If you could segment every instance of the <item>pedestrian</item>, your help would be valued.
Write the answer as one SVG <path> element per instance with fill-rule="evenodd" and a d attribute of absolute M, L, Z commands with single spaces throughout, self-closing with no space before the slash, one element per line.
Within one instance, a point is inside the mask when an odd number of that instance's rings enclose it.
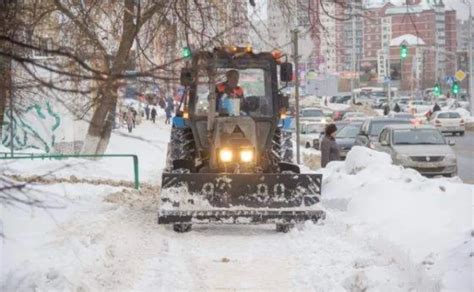
<path fill-rule="evenodd" d="M 441 110 L 440 106 L 436 103 L 435 104 L 433 108 L 433 111 L 432 112 L 434 113 Z"/>
<path fill-rule="evenodd" d="M 126 115 L 126 121 L 129 134 L 130 133 L 131 133 L 134 126 L 134 115 L 132 111 L 130 110 L 129 110 Z"/>
<path fill-rule="evenodd" d="M 130 110 L 132 114 L 133 118 L 133 128 L 137 127 L 136 126 L 137 111 L 132 107 L 131 106 Z"/>
<path fill-rule="evenodd" d="M 155 123 L 157 114 L 156 108 L 153 106 L 151 112 L 151 118 L 153 122 L 154 123 Z"/>
<path fill-rule="evenodd" d="M 165 98 L 161 97 L 159 100 L 158 104 L 160 107 L 161 108 L 164 110 L 165 110 L 166 106 Z"/>
<path fill-rule="evenodd" d="M 340 160 L 340 152 L 339 147 L 335 140 L 337 128 L 335 124 L 329 124 L 325 130 L 325 134 L 322 140 L 321 145 L 321 167 L 324 168 L 328 163 L 332 161 L 336 161 Z"/>
<path fill-rule="evenodd" d="M 384 116 L 387 116 L 390 112 L 390 105 L 389 107 L 388 103 L 385 103 L 383 108 L 383 112 Z"/>
<path fill-rule="evenodd" d="M 174 111 L 174 99 L 173 101 L 172 97 L 168 97 L 166 101 L 166 106 L 165 110 L 166 116 L 165 124 L 170 124 L 170 120 L 172 116 L 172 112 Z"/>
<path fill-rule="evenodd" d="M 399 103 L 395 103 L 395 105 L 393 111 L 397 113 L 399 113 L 401 110 L 400 106 L 397 104 Z"/>
<path fill-rule="evenodd" d="M 146 104 L 145 109 L 146 120 L 149 120 L 150 116 L 150 108 L 148 104 Z"/>

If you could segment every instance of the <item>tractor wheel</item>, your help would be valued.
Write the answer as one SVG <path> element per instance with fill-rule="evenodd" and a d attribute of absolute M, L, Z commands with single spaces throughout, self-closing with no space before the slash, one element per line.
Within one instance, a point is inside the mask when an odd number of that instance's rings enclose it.
<path fill-rule="evenodd" d="M 294 226 L 290 223 L 276 223 L 276 230 L 277 232 L 288 233 L 291 229 Z"/>
<path fill-rule="evenodd" d="M 191 231 L 192 225 L 193 224 L 187 223 L 179 223 L 177 224 L 173 224 L 173 230 L 178 233 L 183 233 Z"/>
<path fill-rule="evenodd" d="M 172 128 L 170 141 L 168 145 L 167 156 L 167 167 L 170 171 L 174 168 L 172 166 L 174 160 L 185 160 L 194 161 L 195 155 L 195 143 L 191 129 L 187 128 Z"/>

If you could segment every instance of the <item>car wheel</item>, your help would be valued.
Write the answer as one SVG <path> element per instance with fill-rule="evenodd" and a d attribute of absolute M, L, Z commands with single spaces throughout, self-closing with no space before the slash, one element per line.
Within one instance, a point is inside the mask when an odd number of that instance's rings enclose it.
<path fill-rule="evenodd" d="M 310 148 L 311 146 L 309 142 L 306 142 L 305 147 L 306 148 Z"/>
<path fill-rule="evenodd" d="M 465 132 L 463 130 L 461 133 L 460 131 L 460 136 L 464 136 L 465 134 Z"/>

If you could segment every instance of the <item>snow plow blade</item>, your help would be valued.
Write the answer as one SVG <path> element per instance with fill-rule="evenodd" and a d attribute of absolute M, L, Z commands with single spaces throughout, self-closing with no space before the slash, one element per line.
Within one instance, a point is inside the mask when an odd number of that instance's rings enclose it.
<path fill-rule="evenodd" d="M 280 221 L 293 222 L 299 222 L 309 220 L 315 221 L 324 216 L 324 212 L 318 209 L 316 205 L 320 199 L 322 174 L 316 174 L 184 174 L 164 173 L 162 179 L 161 202 L 158 218 L 158 224 L 219 222 L 228 223 L 260 223 Z"/>

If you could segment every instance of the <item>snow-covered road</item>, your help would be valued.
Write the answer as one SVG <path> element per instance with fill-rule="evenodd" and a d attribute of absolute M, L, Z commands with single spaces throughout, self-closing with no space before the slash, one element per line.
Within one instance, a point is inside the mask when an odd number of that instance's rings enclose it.
<path fill-rule="evenodd" d="M 323 205 L 327 210 L 327 219 L 319 224 L 306 223 L 285 234 L 275 233 L 273 225 L 251 225 L 233 226 L 223 225 L 195 226 L 191 233 L 177 234 L 169 228 L 156 225 L 159 188 L 145 187 L 139 192 L 132 189 L 102 185 L 59 183 L 48 185 L 31 185 L 22 191 L 11 190 L 10 195 L 27 195 L 49 203 L 58 209 L 41 209 L 2 205 L 0 211 L 5 236 L 0 249 L 1 274 L 0 291 L 174 291 L 178 290 L 315 291 L 407 291 L 472 290 L 473 265 L 472 254 L 473 188 L 454 179 L 426 179 L 413 172 L 393 165 L 385 155 L 361 148 L 353 152 L 345 163 L 336 163 L 324 171 Z M 135 137 L 113 134 L 111 150 L 138 153 L 141 163 L 141 172 L 149 184 L 157 180 L 163 166 L 168 131 L 165 127 L 146 123 L 134 132 Z M 129 179 L 127 165 L 104 161 L 74 161 L 68 169 L 54 173 L 53 177 L 99 177 Z M 38 174 L 56 169 L 62 162 L 52 161 L 33 165 L 16 162 L 1 166 L 1 173 Z"/>

